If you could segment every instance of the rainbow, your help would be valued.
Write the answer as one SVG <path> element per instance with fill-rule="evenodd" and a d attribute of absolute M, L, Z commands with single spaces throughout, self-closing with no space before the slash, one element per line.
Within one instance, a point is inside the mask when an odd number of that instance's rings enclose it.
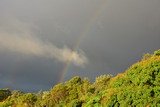
<path fill-rule="evenodd" d="M 88 22 L 84 28 L 83 32 L 82 32 L 77 40 L 77 41 L 73 48 L 74 51 L 78 50 L 79 47 L 81 42 L 82 42 L 83 38 L 84 40 L 85 38 L 86 37 L 88 32 L 89 32 L 91 27 L 92 27 L 94 23 L 102 12 L 102 11 L 106 6 L 107 0 L 103 0 L 103 1 L 99 7 L 94 13 L 91 18 Z M 66 74 L 67 74 L 67 72 L 71 64 L 71 61 L 67 61 L 69 62 L 66 62 L 64 68 L 62 69 L 60 77 L 58 82 L 63 82 Z"/>

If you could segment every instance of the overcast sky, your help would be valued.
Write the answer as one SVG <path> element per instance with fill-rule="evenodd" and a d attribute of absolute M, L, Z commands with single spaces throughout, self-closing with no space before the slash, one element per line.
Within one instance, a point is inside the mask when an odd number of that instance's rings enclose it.
<path fill-rule="evenodd" d="M 83 77 L 88 77 L 91 81 L 97 76 L 104 74 L 110 74 L 115 75 L 118 73 L 122 72 L 135 62 L 139 60 L 144 53 L 150 53 L 160 48 L 160 0 L 0 0 L 0 88 L 5 88 L 5 87 L 27 91 L 34 91 L 50 89 L 50 88 L 61 80 L 65 81 L 76 75 Z M 67 69 L 65 73 L 63 69 Z M 68 68 L 65 66 L 69 65 Z"/>

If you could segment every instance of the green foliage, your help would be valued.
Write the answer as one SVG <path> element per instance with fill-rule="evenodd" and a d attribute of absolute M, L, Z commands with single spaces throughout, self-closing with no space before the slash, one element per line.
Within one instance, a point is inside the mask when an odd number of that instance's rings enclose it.
<path fill-rule="evenodd" d="M 0 101 L 3 101 L 4 100 L 11 95 L 11 91 L 8 89 L 0 89 Z"/>
<path fill-rule="evenodd" d="M 70 80 L 64 83 L 61 83 L 53 87 L 51 90 L 47 91 L 42 91 L 36 94 L 30 93 L 25 93 L 18 91 L 12 91 L 12 92 L 7 89 L 8 90 L 0 90 L 0 107 L 160 107 L 160 50 L 156 50 L 153 55 L 151 54 L 145 54 L 142 59 L 142 60 L 133 65 L 124 72 L 114 77 L 110 75 L 104 75 L 97 77 L 94 83 L 90 83 L 88 79 L 82 79 L 78 76 L 74 77 Z"/>
<path fill-rule="evenodd" d="M 156 51 L 155 50 L 154 55 L 155 55 L 159 56 L 160 54 L 160 49 Z"/>
<path fill-rule="evenodd" d="M 97 77 L 95 81 L 92 86 L 93 86 L 96 92 L 103 90 L 107 87 L 109 83 L 112 76 L 113 75 L 102 75 L 98 77 Z"/>
<path fill-rule="evenodd" d="M 146 54 L 144 54 L 142 60 L 146 60 L 150 58 L 151 58 L 152 55 L 148 53 Z"/>

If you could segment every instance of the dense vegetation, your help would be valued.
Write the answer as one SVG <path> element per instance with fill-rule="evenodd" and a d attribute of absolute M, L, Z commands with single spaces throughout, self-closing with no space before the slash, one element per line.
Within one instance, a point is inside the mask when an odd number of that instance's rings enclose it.
<path fill-rule="evenodd" d="M 133 65 L 124 72 L 114 77 L 110 75 L 104 75 L 97 77 L 94 83 L 90 83 L 88 79 L 84 78 L 84 80 L 77 76 L 68 81 L 64 83 L 61 83 L 53 87 L 51 90 L 43 92 L 39 92 L 35 94 L 33 93 L 25 93 L 18 91 L 11 91 L 7 89 L 1 89 L 0 92 L 0 107 L 160 107 L 160 50 L 156 50 L 153 54 L 145 54 L 141 61 L 138 62 Z"/>

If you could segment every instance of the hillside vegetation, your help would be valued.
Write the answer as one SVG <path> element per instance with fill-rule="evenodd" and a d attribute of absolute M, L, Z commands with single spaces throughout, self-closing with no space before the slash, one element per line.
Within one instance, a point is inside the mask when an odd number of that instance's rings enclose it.
<path fill-rule="evenodd" d="M 82 79 L 78 76 L 73 78 L 71 80 L 64 82 L 66 83 L 61 83 L 55 86 L 48 91 L 41 92 L 41 91 L 37 93 L 24 93 L 20 91 L 11 91 L 8 89 L 1 89 L 0 92 L 0 107 L 160 107 L 160 50 L 156 50 L 153 54 L 145 54 L 141 60 L 130 67 L 124 72 L 114 77 L 110 75 L 103 75 L 96 78 L 94 83 L 92 83 L 87 79 L 86 78 Z"/>

